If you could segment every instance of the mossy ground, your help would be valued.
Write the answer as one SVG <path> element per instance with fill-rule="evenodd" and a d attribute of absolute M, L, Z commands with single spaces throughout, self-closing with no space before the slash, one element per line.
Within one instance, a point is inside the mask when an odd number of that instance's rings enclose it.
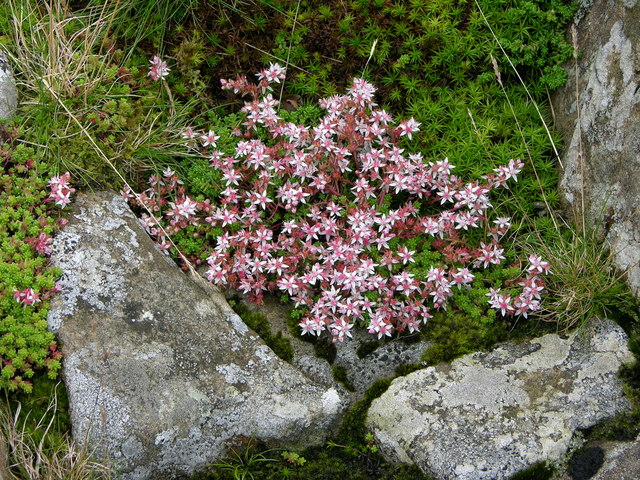
<path fill-rule="evenodd" d="M 508 274 L 525 248 L 516 239 L 537 233 L 549 244 L 560 244 L 572 231 L 557 232 L 551 214 L 539 216 L 541 204 L 558 207 L 556 159 L 552 143 L 560 144 L 555 132 L 549 137 L 537 110 L 548 122 L 547 91 L 563 83 L 565 72 L 558 66 L 572 56 L 572 48 L 565 40 L 565 31 L 577 4 L 563 0 L 412 0 L 405 2 L 374 0 L 318 1 L 262 0 L 249 4 L 204 0 L 131 1 L 118 13 L 111 10 L 115 3 L 104 0 L 81 0 L 51 3 L 57 7 L 48 10 L 36 0 L 11 0 L 0 14 L 0 43 L 16 61 L 23 102 L 14 123 L 24 145 L 31 145 L 34 159 L 50 174 L 71 170 L 79 188 L 120 187 L 123 181 L 105 161 L 106 157 L 135 189 L 144 189 L 146 177 L 169 166 L 177 170 L 195 196 L 216 196 L 215 175 L 202 160 L 187 157 L 177 144 L 178 133 L 185 125 L 217 130 L 223 144 L 233 126 L 242 101 L 221 91 L 218 79 L 256 72 L 272 60 L 291 63 L 282 94 L 292 109 L 291 120 L 305 122 L 318 117 L 317 98 L 342 91 L 353 76 L 362 76 L 379 87 L 377 101 L 400 119 L 414 116 L 422 125 L 422 132 L 403 147 L 421 151 L 429 162 L 449 157 L 461 177 L 475 179 L 512 158 L 522 157 L 527 165 L 520 182 L 494 199 L 497 215 L 511 215 L 519 219 L 505 267 L 491 272 L 493 282 Z M 370 478 L 421 479 L 418 471 L 383 464 L 366 440 L 363 420 L 370 401 L 388 385 L 388 379 L 374 386 L 347 416 L 333 446 L 303 452 L 305 465 L 290 465 L 276 451 L 254 478 Z M 486 291 L 481 280 L 470 293 L 457 299 L 453 310 L 435 316 L 421 334 L 435 345 L 424 353 L 423 361 L 433 365 L 508 339 L 540 334 L 558 328 L 535 318 L 514 325 L 478 307 Z M 622 370 L 634 411 L 586 432 L 589 437 L 609 439 L 635 438 L 640 424 L 640 368 L 637 363 Z M 616 286 L 601 296 L 593 309 L 612 311 L 630 335 L 632 351 L 640 356 L 640 329 L 636 306 Z M 24 370 L 33 376 L 34 390 L 30 397 L 10 395 L 12 407 L 19 398 L 25 409 L 34 409 L 34 418 L 51 395 L 52 381 L 44 378 L 42 366 L 34 359 L 35 372 Z M 266 329 L 264 319 L 244 312 L 244 316 L 282 358 L 289 361 L 293 352 L 285 340 Z M 168 60 L 172 70 L 165 85 L 151 83 L 146 75 L 149 58 L 158 53 Z M 186 255 L 200 263 L 208 253 L 204 243 L 185 233 L 175 239 Z M 0 279 L 10 287 L 30 283 L 34 273 L 18 278 L 13 270 Z M 329 342 L 315 341 L 317 353 L 331 361 L 336 347 Z M 586 286 L 595 273 L 569 269 L 564 281 L 574 285 L 571 276 L 581 275 Z M 69 430 L 62 400 L 56 415 L 60 433 Z M 518 69 L 531 95 L 515 77 L 497 41 Z M 32 225 L 40 217 L 35 204 L 24 217 L 23 224 Z M 232 470 L 219 469 L 208 478 L 234 478 Z M 49 347 L 51 339 L 39 330 L 36 344 Z M 5 289 L 2 301 L 15 310 L 9 290 Z M 34 200 L 39 194 L 26 185 L 22 192 Z M 62 42 L 73 54 L 58 56 Z M 406 374 L 417 366 L 402 366 L 397 373 Z M 35 282 L 50 283 L 50 273 Z M 373 341 L 360 354 L 376 348 Z M 0 332 L 7 345 L 9 332 Z M 37 179 L 42 190 L 46 178 Z"/>

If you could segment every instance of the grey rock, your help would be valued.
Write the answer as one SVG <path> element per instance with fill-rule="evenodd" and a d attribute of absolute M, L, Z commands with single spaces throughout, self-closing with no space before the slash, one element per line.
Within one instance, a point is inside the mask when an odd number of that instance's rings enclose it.
<path fill-rule="evenodd" d="M 334 381 L 331 365 L 324 359 L 317 357 L 312 344 L 304 341 L 291 333 L 287 324 L 287 319 L 293 306 L 281 303 L 274 295 L 268 294 L 264 296 L 263 304 L 259 305 L 249 302 L 247 296 L 236 290 L 226 289 L 225 296 L 228 300 L 232 299 L 236 301 L 240 300 L 248 310 L 264 314 L 274 334 L 280 334 L 289 341 L 294 351 L 294 357 L 291 363 L 306 375 L 324 385 L 335 387 L 346 399 L 352 396 L 339 382 Z M 206 268 L 200 268 L 203 277 Z M 351 397 L 348 401 L 354 401 Z"/>
<path fill-rule="evenodd" d="M 577 62 L 577 73 L 573 61 L 566 66 L 570 78 L 566 86 L 556 92 L 552 99 L 555 115 L 555 126 L 565 137 L 560 187 L 567 208 L 580 217 L 584 215 L 593 226 L 602 232 L 615 254 L 615 265 L 626 274 L 632 290 L 640 298 L 640 96 L 640 3 L 636 0 L 614 0 L 606 2 L 594 2 L 583 0 L 577 19 L 577 39 L 581 55 Z"/>
<path fill-rule="evenodd" d="M 373 402 L 368 413 L 367 424 L 374 434 L 384 455 L 391 460 L 415 464 L 438 480 L 498 480 L 505 479 L 539 461 L 558 460 L 565 456 L 575 430 L 589 427 L 601 420 L 629 408 L 629 403 L 623 396 L 621 384 L 616 375 L 621 363 L 632 361 L 625 333 L 612 322 L 595 320 L 567 338 L 551 334 L 520 344 L 506 343 L 489 352 L 467 355 L 451 363 L 427 368 L 394 380 L 388 390 Z"/>
<path fill-rule="evenodd" d="M 598 480 L 637 480 L 640 476 L 640 435 L 632 442 L 607 442 L 598 440 L 590 442 L 576 453 L 569 462 L 567 470 L 561 475 L 560 480 L 579 480 L 583 479 Z"/>
<path fill-rule="evenodd" d="M 0 119 L 9 119 L 14 115 L 17 108 L 18 95 L 14 77 L 6 56 L 0 51 Z"/>
<path fill-rule="evenodd" d="M 380 342 L 380 346 L 375 350 L 362 358 L 358 358 L 357 349 L 366 342 L 374 341 L 376 337 L 369 334 L 362 330 L 352 331 L 353 339 L 338 345 L 335 364 L 346 369 L 347 378 L 357 393 L 363 393 L 377 380 L 383 378 L 394 378 L 396 367 L 405 364 L 421 364 L 420 358 L 422 354 L 431 344 L 424 340 L 414 343 L 406 343 L 398 339 Z"/>
<path fill-rule="evenodd" d="M 598 446 L 604 451 L 604 463 L 597 473 L 591 480 L 637 480 L 640 476 L 640 434 L 635 442 L 604 442 Z"/>
<path fill-rule="evenodd" d="M 376 380 L 383 378 L 394 378 L 396 367 L 405 364 L 413 364 L 420 363 L 421 354 L 432 344 L 426 341 L 408 343 L 396 339 L 389 341 L 381 341 L 378 348 L 361 359 L 357 353 L 360 346 L 367 342 L 375 341 L 377 337 L 367 333 L 359 327 L 351 330 L 353 338 L 340 342 L 336 342 L 336 357 L 333 365 L 344 368 L 347 379 L 355 391 L 355 395 L 364 393 Z M 337 388 L 343 388 L 334 381 L 331 365 L 323 359 L 316 357 L 312 345 L 292 335 L 286 324 L 286 319 L 292 307 L 280 303 L 272 296 L 266 294 L 263 305 L 257 306 L 245 300 L 244 304 L 251 310 L 264 314 L 271 325 L 272 331 L 281 333 L 284 337 L 289 338 L 296 353 L 292 363 L 310 376 L 328 385 L 333 385 Z M 245 298 L 237 291 L 227 291 L 227 298 Z"/>
<path fill-rule="evenodd" d="M 54 240 L 52 263 L 63 271 L 61 292 L 52 303 L 47 323 L 60 338 L 64 355 L 63 374 L 69 397 L 73 437 L 80 443 L 88 442 L 99 458 L 111 458 L 123 480 L 142 480 L 188 474 L 224 456 L 227 442 L 241 436 L 258 439 L 295 449 L 324 442 L 346 405 L 337 389 L 320 385 L 280 359 L 232 311 L 221 293 L 191 279 L 156 248 L 122 198 L 112 193 L 78 194 L 69 224 Z"/>

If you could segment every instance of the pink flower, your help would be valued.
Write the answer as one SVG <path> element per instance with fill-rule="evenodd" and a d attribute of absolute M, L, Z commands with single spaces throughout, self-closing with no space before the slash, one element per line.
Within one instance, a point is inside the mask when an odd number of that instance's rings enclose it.
<path fill-rule="evenodd" d="M 51 192 L 48 198 L 63 208 L 71 202 L 70 195 L 77 190 L 69 185 L 70 177 L 70 173 L 67 172 L 59 177 L 56 176 L 52 177 L 49 181 Z"/>
<path fill-rule="evenodd" d="M 530 265 L 527 270 L 529 272 L 535 274 L 542 274 L 542 273 L 546 274 L 550 273 L 550 266 L 548 262 L 542 261 L 541 257 L 534 255 L 530 255 L 529 258 Z"/>
<path fill-rule="evenodd" d="M 332 337 L 333 335 L 333 340 L 334 344 L 336 341 L 343 342 L 346 337 L 352 338 L 352 335 L 350 331 L 354 324 L 346 322 L 343 318 L 339 318 L 334 323 L 329 326 Z"/>
<path fill-rule="evenodd" d="M 474 275 L 470 273 L 469 269 L 465 267 L 466 268 L 456 269 L 450 271 L 451 282 L 451 286 L 456 286 L 460 289 L 462 285 L 466 285 L 472 282 L 474 278 Z"/>
<path fill-rule="evenodd" d="M 256 74 L 260 80 L 264 80 L 268 83 L 280 83 L 280 80 L 284 80 L 286 76 L 286 70 L 287 69 L 276 63 L 271 63 L 269 67 Z"/>
<path fill-rule="evenodd" d="M 502 315 L 504 316 L 508 314 L 513 313 L 515 309 L 512 305 L 512 301 L 510 295 L 503 295 L 499 293 L 499 289 L 495 290 L 491 289 L 490 293 L 486 295 L 490 296 L 490 300 L 489 302 L 492 309 L 500 310 Z"/>
<path fill-rule="evenodd" d="M 163 80 L 168 74 L 170 70 L 167 66 L 166 62 L 162 61 L 156 54 L 150 61 L 151 65 L 148 75 L 153 81 L 157 81 L 161 79 Z"/>
<path fill-rule="evenodd" d="M 502 254 L 504 251 L 504 249 L 499 248 L 495 242 L 486 245 L 481 241 L 481 249 L 476 252 L 477 259 L 476 260 L 476 265 L 483 265 L 483 268 L 487 268 L 489 264 L 500 264 L 501 260 L 505 258 Z"/>
<path fill-rule="evenodd" d="M 288 275 L 278 280 L 277 285 L 281 290 L 286 292 L 290 295 L 294 295 L 300 288 L 298 284 L 297 278 L 293 275 Z"/>
<path fill-rule="evenodd" d="M 208 130 L 210 131 L 206 134 L 201 136 L 202 146 L 204 147 L 211 146 L 215 149 L 217 145 L 216 142 L 220 137 L 213 132 L 214 131 Z"/>
<path fill-rule="evenodd" d="M 45 255 L 49 255 L 52 251 L 49 245 L 54 241 L 44 233 L 40 233 L 38 237 L 33 239 L 30 239 L 29 243 L 31 244 L 38 254 Z"/>
<path fill-rule="evenodd" d="M 40 301 L 39 295 L 31 288 L 27 288 L 22 291 L 14 291 L 14 297 L 18 303 L 20 303 L 24 306 L 31 306 Z"/>
<path fill-rule="evenodd" d="M 182 138 L 187 140 L 191 140 L 195 139 L 196 135 L 197 135 L 195 131 L 190 127 L 185 128 L 185 129 L 182 134 Z"/>
<path fill-rule="evenodd" d="M 416 121 L 412 116 L 409 120 L 401 122 L 398 128 L 400 132 L 400 136 L 406 136 L 410 139 L 412 139 L 412 133 L 418 132 L 419 130 L 420 123 Z"/>

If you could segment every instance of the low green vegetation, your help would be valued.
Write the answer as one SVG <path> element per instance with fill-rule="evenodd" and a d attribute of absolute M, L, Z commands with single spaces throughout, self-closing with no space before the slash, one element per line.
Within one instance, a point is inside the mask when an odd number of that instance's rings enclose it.
<path fill-rule="evenodd" d="M 524 470 L 512 476 L 510 480 L 551 480 L 555 472 L 555 469 L 544 462 L 539 462 Z"/>
<path fill-rule="evenodd" d="M 47 201 L 47 183 L 51 170 L 50 166 L 37 160 L 34 149 L 19 143 L 17 131 L 0 124 L 0 137 L 4 142 L 0 149 L 0 159 L 4 167 L 0 183 L 0 386 L 12 390 L 32 391 L 32 379 L 37 371 L 44 371 L 51 378 L 55 378 L 60 367 L 60 353 L 57 349 L 53 334 L 47 331 L 47 318 L 49 300 L 56 292 L 55 281 L 61 272 L 50 266 L 47 255 L 50 251 L 51 238 L 63 223 L 58 207 Z"/>
<path fill-rule="evenodd" d="M 272 349 L 275 354 L 283 360 L 290 363 L 294 356 L 294 351 L 288 338 L 284 337 L 281 332 L 273 333 L 267 317 L 262 313 L 250 310 L 242 300 L 238 296 L 229 300 L 229 304 L 248 326 L 258 334 L 268 346 Z"/>

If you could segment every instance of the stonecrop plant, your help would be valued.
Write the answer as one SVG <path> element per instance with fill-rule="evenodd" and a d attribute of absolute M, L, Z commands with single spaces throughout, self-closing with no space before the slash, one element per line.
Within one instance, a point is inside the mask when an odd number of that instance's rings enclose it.
<path fill-rule="evenodd" d="M 67 222 L 60 216 L 59 209 L 70 203 L 70 196 L 75 190 L 70 184 L 70 177 L 68 173 L 50 178 L 49 167 L 36 159 L 36 151 L 17 142 L 18 131 L 0 125 L 0 136 L 5 142 L 0 145 L 0 160 L 3 164 L 0 179 L 0 301 L 0 386 L 11 390 L 32 391 L 32 379 L 36 371 L 44 371 L 51 378 L 55 378 L 60 367 L 61 353 L 57 348 L 53 334 L 47 330 L 47 318 L 49 300 L 60 290 L 55 281 L 60 272 L 51 266 L 48 257 L 51 253 L 52 236 Z"/>
<path fill-rule="evenodd" d="M 170 169 L 150 179 L 151 187 L 138 196 L 126 187 L 123 194 L 133 203 L 159 215 L 142 214 L 142 224 L 166 252 L 171 246 L 167 236 L 188 229 L 201 238 L 211 239 L 207 278 L 216 285 L 237 288 L 259 303 L 265 292 L 280 292 L 290 297 L 300 312 L 301 334 L 320 335 L 327 330 L 335 341 L 343 341 L 357 324 L 381 338 L 397 333 L 418 331 L 435 310 L 445 310 L 455 290 L 469 289 L 478 271 L 500 264 L 505 259 L 500 242 L 510 227 L 510 218 L 490 218 L 490 192 L 516 180 L 524 164 L 518 159 L 496 168 L 480 181 L 466 182 L 453 173 L 454 167 L 447 159 L 427 163 L 420 153 L 405 152 L 401 145 L 403 137 L 411 138 L 421 125 L 413 119 L 397 122 L 374 102 L 374 86 L 357 77 L 345 95 L 336 95 L 318 102 L 325 113 L 316 126 L 300 125 L 282 120 L 272 87 L 285 79 L 285 68 L 274 64 L 257 74 L 258 83 L 250 83 L 245 76 L 222 81 L 223 88 L 249 98 L 242 109 L 245 121 L 234 132 L 233 148 L 218 148 L 219 135 L 211 130 L 203 134 L 187 128 L 183 136 L 189 148 L 206 157 L 215 175 L 217 197 L 206 199 L 191 198 L 176 173 Z M 539 309 L 542 275 L 548 273 L 548 264 L 532 254 L 529 267 L 510 283 L 520 287 L 516 295 L 487 284 L 488 306 L 506 316 L 524 316 Z M 413 274 L 412 267 L 418 257 L 431 259 L 425 275 Z"/>

